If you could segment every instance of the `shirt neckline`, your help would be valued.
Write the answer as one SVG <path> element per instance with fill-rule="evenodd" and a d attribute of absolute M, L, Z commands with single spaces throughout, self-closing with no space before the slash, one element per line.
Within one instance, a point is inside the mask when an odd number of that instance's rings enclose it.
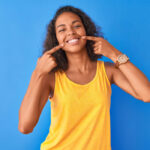
<path fill-rule="evenodd" d="M 66 74 L 64 71 L 64 74 L 65 78 L 72 84 L 76 86 L 80 86 L 81 87 L 82 86 L 83 87 L 87 86 L 91 84 L 96 80 L 98 73 L 98 59 L 96 62 L 96 71 L 95 75 L 92 80 L 85 84 L 80 84 L 75 82 L 70 79 L 69 78 Z"/>

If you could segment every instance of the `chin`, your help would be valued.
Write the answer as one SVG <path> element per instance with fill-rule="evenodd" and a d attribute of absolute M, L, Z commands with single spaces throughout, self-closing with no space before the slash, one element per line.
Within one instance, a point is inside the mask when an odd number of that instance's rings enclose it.
<path fill-rule="evenodd" d="M 64 51 L 73 53 L 74 52 L 78 52 L 86 48 L 86 42 L 82 43 L 73 45 L 66 45 L 63 49 Z"/>
<path fill-rule="evenodd" d="M 84 47 L 77 46 L 73 46 L 71 47 L 67 47 L 62 49 L 66 52 L 70 52 L 73 53 L 78 52 L 86 48 Z"/>

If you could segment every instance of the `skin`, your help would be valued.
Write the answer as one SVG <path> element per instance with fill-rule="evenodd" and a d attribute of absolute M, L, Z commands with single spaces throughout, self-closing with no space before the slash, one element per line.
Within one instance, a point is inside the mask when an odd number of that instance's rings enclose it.
<path fill-rule="evenodd" d="M 79 84 L 85 84 L 91 81 L 93 78 L 96 72 L 96 63 L 91 62 L 87 54 L 86 47 L 85 49 L 86 40 L 93 40 L 95 43 L 94 48 L 94 52 L 97 54 L 101 54 L 110 59 L 114 62 L 114 63 L 108 62 L 105 62 L 105 68 L 107 76 L 111 84 L 115 84 L 123 90 L 131 95 L 135 98 L 139 100 L 141 100 L 145 102 L 149 102 L 150 100 L 149 91 L 150 93 L 150 83 L 149 81 L 143 73 L 134 65 L 129 61 L 126 63 L 119 66 L 119 68 L 115 68 L 114 64 L 116 62 L 118 56 L 123 53 L 118 50 L 106 40 L 100 37 L 96 37 L 86 36 L 86 32 L 82 23 L 82 22 L 79 17 L 75 14 L 69 12 L 65 12 L 58 17 L 55 25 L 56 29 L 56 36 L 59 43 L 59 44 L 63 43 L 66 45 L 62 48 L 65 50 L 68 60 L 69 64 L 69 69 L 65 72 L 68 77 L 71 80 Z M 81 36 L 81 40 L 79 44 L 79 45 L 69 47 L 65 42 L 65 40 L 75 36 L 77 35 Z M 52 90 L 53 91 L 55 83 L 54 82 L 54 73 L 50 76 L 53 81 L 50 86 Z M 141 91 L 141 88 L 146 89 L 143 91 Z"/>

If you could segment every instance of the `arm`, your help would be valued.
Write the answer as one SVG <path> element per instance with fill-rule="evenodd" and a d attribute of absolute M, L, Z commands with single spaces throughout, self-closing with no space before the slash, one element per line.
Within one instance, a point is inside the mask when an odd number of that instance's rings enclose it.
<path fill-rule="evenodd" d="M 135 94 L 130 94 L 132 95 L 138 99 L 143 100 L 145 102 L 150 102 L 150 83 L 146 76 L 134 65 L 129 61 L 127 63 L 120 65 L 118 69 L 117 70 L 114 66 L 113 69 L 113 82 L 120 87 L 124 89 L 125 89 L 126 92 L 130 93 L 134 91 Z M 136 95 L 136 96 L 133 95 L 137 94 Z M 115 63 L 115 60 L 114 61 Z"/>
<path fill-rule="evenodd" d="M 127 93 L 131 95 L 135 98 L 139 100 L 143 101 L 143 100 L 135 91 L 132 87 L 128 80 L 125 76 L 120 70 L 120 69 L 115 68 L 115 67 L 114 63 L 109 62 L 105 62 L 105 66 L 106 70 L 108 76 L 110 76 L 110 80 L 111 84 L 115 84 L 116 85 L 126 92 Z"/>
<path fill-rule="evenodd" d="M 48 76 L 40 76 L 40 74 L 34 70 L 32 74 L 28 89 L 21 104 L 21 106 L 19 112 L 19 122 L 18 127 L 19 131 L 25 134 L 31 133 L 33 130 L 38 121 L 43 108 L 46 103 L 48 99 L 48 94 L 49 96 L 50 89 L 48 83 L 50 82 L 46 82 L 48 78 Z"/>
<path fill-rule="evenodd" d="M 56 68 L 57 64 L 54 57 L 51 54 L 57 51 L 64 46 L 64 43 L 60 44 L 61 45 L 56 46 L 50 50 L 46 51 L 40 58 L 38 58 L 36 69 L 33 72 L 30 83 L 21 105 L 19 112 L 19 123 L 18 127 L 19 131 L 26 134 L 32 132 L 39 119 L 41 113 L 43 108 L 46 103 L 48 99 L 49 93 L 51 89 L 49 84 L 51 79 L 51 71 L 55 66 Z"/>
<path fill-rule="evenodd" d="M 115 67 L 114 63 L 108 62 L 103 62 L 105 63 L 105 67 L 107 75 L 109 78 L 111 84 L 115 84 L 116 85 L 126 92 L 127 93 L 131 95 L 135 98 L 139 100 L 142 100 L 133 89 L 128 80 L 119 69 L 115 68 Z"/>

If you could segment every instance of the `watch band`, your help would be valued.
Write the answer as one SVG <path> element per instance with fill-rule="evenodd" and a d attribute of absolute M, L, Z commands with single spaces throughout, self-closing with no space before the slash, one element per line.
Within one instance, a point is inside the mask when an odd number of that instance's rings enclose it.
<path fill-rule="evenodd" d="M 115 68 L 118 68 L 119 67 L 119 63 L 120 62 L 116 61 L 115 66 Z"/>

